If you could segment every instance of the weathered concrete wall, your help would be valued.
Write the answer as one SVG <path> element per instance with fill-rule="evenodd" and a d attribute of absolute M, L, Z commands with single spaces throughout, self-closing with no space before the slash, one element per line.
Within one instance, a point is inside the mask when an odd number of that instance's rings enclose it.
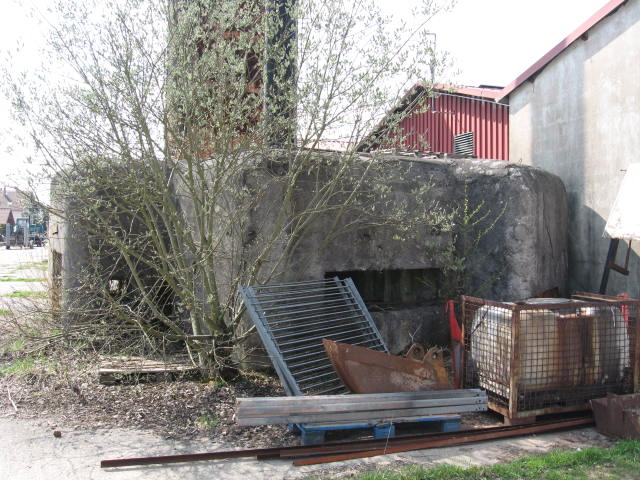
<path fill-rule="evenodd" d="M 106 201 L 122 193 L 100 183 L 100 174 L 115 175 L 123 171 L 114 165 L 108 165 L 101 169 L 96 169 L 82 178 L 79 171 L 75 171 L 72 178 L 53 179 L 51 190 L 52 205 L 49 227 L 49 258 L 48 275 L 51 286 L 50 296 L 55 312 L 61 314 L 64 322 L 72 324 L 80 318 L 98 318 L 107 313 L 100 301 L 111 288 L 113 296 L 129 300 L 128 306 L 140 305 L 139 294 L 122 254 L 107 241 L 110 235 L 105 232 L 111 219 L 110 233 L 121 230 L 120 239 L 130 236 L 134 241 L 148 231 L 145 223 L 130 214 L 116 211 L 114 203 L 103 206 L 100 212 L 95 207 L 98 203 L 99 196 L 82 198 L 79 192 L 84 188 L 105 188 L 100 193 Z M 143 284 L 147 286 L 149 295 L 155 295 L 159 308 L 172 315 L 172 297 L 158 287 L 160 283 L 157 273 L 140 261 L 136 272 Z M 148 245 L 146 250 L 150 255 L 157 252 Z M 138 254 L 143 253 L 138 244 Z M 161 303 L 161 295 L 166 295 Z M 97 220 L 98 215 L 103 219 Z"/>
<path fill-rule="evenodd" d="M 429 160 L 388 157 L 374 159 L 363 157 L 361 162 L 384 161 L 390 189 L 386 197 L 373 200 L 374 207 L 393 209 L 393 204 L 415 209 L 435 201 L 447 210 L 467 207 L 468 212 L 479 211 L 470 220 L 480 223 L 466 234 L 468 264 L 471 268 L 468 292 L 497 300 L 518 300 L 555 286 L 565 291 L 567 272 L 567 212 L 564 186 L 558 177 L 538 169 L 501 161 L 487 160 Z M 272 283 L 322 278 L 333 272 L 421 271 L 427 269 L 442 269 L 450 259 L 446 253 L 454 238 L 464 241 L 461 231 L 439 233 L 419 228 L 408 237 L 391 228 L 368 226 L 350 229 L 335 238 L 327 240 L 327 233 L 337 220 L 337 232 L 357 222 L 356 215 L 347 213 L 339 219 L 332 213 L 318 218 L 293 250 L 286 253 L 285 267 Z M 440 305 L 421 297 L 416 302 L 388 310 L 373 309 L 374 317 L 392 352 L 398 352 L 415 341 L 428 345 L 448 344 L 448 328 Z M 283 191 L 274 188 L 245 227 L 247 232 L 257 232 L 272 224 Z M 299 178 L 298 198 L 291 204 L 305 205 L 318 177 Z M 265 266 L 267 270 L 281 257 L 283 251 L 275 248 Z M 416 199 L 416 193 L 423 185 L 432 185 L 422 191 Z M 224 274 L 230 276 L 237 274 L 231 267 Z M 247 182 L 258 184 L 260 179 L 252 177 Z M 245 247 L 246 256 L 250 257 L 249 248 Z"/>
<path fill-rule="evenodd" d="M 427 346 L 449 344 L 448 326 L 442 310 L 445 286 L 451 263 L 463 260 L 450 253 L 455 243 L 468 269 L 467 293 L 504 301 L 518 300 L 555 286 L 565 291 L 567 256 L 567 214 L 565 188 L 558 177 L 539 169 L 496 160 L 434 159 L 363 155 L 354 160 L 329 203 L 308 218 L 302 215 L 316 193 L 325 186 L 340 163 L 337 154 L 317 152 L 314 167 L 302 169 L 286 202 L 288 180 L 286 159 L 257 158 L 246 162 L 229 181 L 227 194 L 219 198 L 207 228 L 220 243 L 210 260 L 221 299 L 234 294 L 237 284 L 248 278 L 247 272 L 258 255 L 262 256 L 256 282 L 267 282 L 266 272 L 275 272 L 267 281 L 274 283 L 323 278 L 330 275 L 352 276 L 364 297 L 391 351 L 397 353 L 416 341 Z M 51 243 L 53 250 L 63 255 L 62 269 L 68 304 L 83 299 L 78 282 L 89 259 L 91 238 L 73 206 L 71 197 L 62 198 L 65 219 Z M 196 236 L 199 232 L 194 213 L 194 201 L 174 178 L 173 187 L 187 231 Z M 105 273 L 103 283 L 118 274 L 116 253 L 105 249 L 103 257 L 94 259 Z M 425 219 L 426 210 L 439 211 L 445 220 L 454 211 L 457 226 L 452 229 L 430 225 Z M 292 228 L 291 220 L 308 222 L 304 232 Z M 127 221 L 135 235 L 145 225 Z M 268 238 L 276 239 L 265 253 L 263 246 Z M 345 200 L 355 192 L 359 195 L 354 203 Z M 352 182 L 362 182 L 357 190 Z M 206 293 L 200 288 L 204 303 Z"/>
<path fill-rule="evenodd" d="M 640 0 L 630 0 L 618 10 L 588 31 L 588 38 L 577 40 L 539 73 L 510 94 L 510 161 L 540 167 L 559 176 L 565 184 L 569 202 L 569 285 L 571 290 L 598 291 L 609 242 L 602 234 L 626 167 L 636 159 L 640 146 L 640 21 Z M 613 272 L 610 277 L 608 293 L 627 292 L 636 298 L 640 293 L 640 265 L 636 251 L 632 254 L 629 278 Z"/>

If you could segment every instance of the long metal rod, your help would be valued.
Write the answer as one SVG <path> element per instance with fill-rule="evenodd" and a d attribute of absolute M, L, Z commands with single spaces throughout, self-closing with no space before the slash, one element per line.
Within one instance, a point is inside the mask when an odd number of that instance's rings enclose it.
<path fill-rule="evenodd" d="M 304 375 L 304 374 L 318 371 L 327 370 L 333 371 L 330 365 L 322 364 L 324 365 L 318 366 L 320 367 L 308 368 L 302 370 L 296 371 L 295 372 L 292 368 L 291 371 L 294 377 L 296 377 Z"/>
<path fill-rule="evenodd" d="M 282 335 L 275 335 L 273 336 L 279 340 L 290 338 L 299 338 L 302 334 L 306 335 L 320 332 L 324 332 L 331 331 L 327 328 L 336 329 L 341 327 L 344 328 L 344 324 L 342 325 L 335 325 L 331 327 L 322 328 L 318 328 L 306 329 L 311 325 L 307 324 L 300 328 L 297 333 L 293 333 Z M 364 325 L 368 326 L 368 322 L 365 320 L 351 323 L 348 325 L 358 327 L 356 326 Z M 332 321 L 321 322 L 321 324 L 327 326 L 337 322 L 339 322 L 343 319 L 336 319 Z M 281 345 L 287 345 L 290 343 L 281 343 Z M 361 330 L 361 328 L 357 328 L 357 330 Z M 305 339 L 299 340 L 304 341 Z"/>
<path fill-rule="evenodd" d="M 335 377 L 325 380 L 308 385 L 308 382 L 324 377 L 326 377 L 333 374 L 333 372 L 328 372 L 327 374 L 319 376 L 308 378 L 304 378 L 299 381 L 300 384 L 305 383 L 305 389 L 309 391 L 318 387 L 322 385 L 326 385 L 334 383 L 342 383 L 339 379 Z"/>
<path fill-rule="evenodd" d="M 369 403 L 357 402 L 349 402 L 350 396 L 344 396 L 347 401 L 341 404 L 319 404 L 314 400 L 305 404 L 282 405 L 278 404 L 255 404 L 247 403 L 239 405 L 236 411 L 236 419 L 272 416 L 284 416 L 295 414 L 311 414 L 352 413 L 357 411 L 392 410 L 423 408 L 458 405 L 469 405 L 486 404 L 487 396 L 479 397 L 472 396 L 466 397 L 439 398 L 384 400 L 379 400 L 374 395 Z"/>
<path fill-rule="evenodd" d="M 346 394 L 349 390 L 340 382 L 340 384 L 334 387 L 327 389 L 316 391 L 315 394 L 319 395 L 323 395 L 329 392 L 337 392 L 341 391 Z"/>
<path fill-rule="evenodd" d="M 343 326 L 341 330 L 337 330 L 341 327 L 333 327 L 336 329 L 330 331 L 319 329 L 300 332 L 303 333 L 315 334 L 320 333 L 322 334 L 311 337 L 298 338 L 297 340 L 292 340 L 280 343 L 281 348 L 295 345 L 312 343 L 316 346 L 318 346 L 315 340 L 321 340 L 324 338 L 334 338 L 337 336 L 359 332 L 363 332 L 361 328 L 352 328 L 356 325 L 351 324 L 346 327 Z M 372 333 L 365 332 L 366 335 L 372 335 Z M 280 339 L 283 337 L 274 337 Z M 282 352 L 288 351 L 283 349 Z"/>
<path fill-rule="evenodd" d="M 282 397 L 242 397 L 237 399 L 237 405 L 258 404 L 270 405 L 279 404 L 291 404 L 295 405 L 304 404 L 314 400 L 320 401 L 324 404 L 337 403 L 350 403 L 354 402 L 369 403 L 372 398 L 393 401 L 400 399 L 436 399 L 461 397 L 465 398 L 472 397 L 483 397 L 487 395 L 483 389 L 451 389 L 449 390 L 441 390 L 410 392 L 377 393 L 373 394 L 352 394 L 345 398 L 345 395 L 324 396 L 320 397 L 308 396 Z"/>
<path fill-rule="evenodd" d="M 268 322 L 270 326 L 273 325 L 278 325 L 284 323 L 290 325 L 296 322 L 303 320 L 314 319 L 322 317 L 327 317 L 340 316 L 341 318 L 345 318 L 345 315 L 355 315 L 356 318 L 362 316 L 356 312 L 350 309 L 351 310 L 339 311 L 329 311 L 329 312 L 310 315 L 292 318 L 285 318 L 282 320 Z"/>
<path fill-rule="evenodd" d="M 287 324 L 304 320 L 317 318 L 321 316 L 326 316 L 349 315 L 356 313 L 353 309 L 349 308 L 345 309 L 340 309 L 343 307 L 352 307 L 348 305 L 337 306 L 333 305 L 327 307 L 302 310 L 298 312 L 286 312 L 281 314 L 271 315 L 265 315 L 264 318 L 268 321 L 269 325 L 278 325 L 286 322 Z M 297 316 L 300 313 L 306 314 L 301 316 Z"/>
<path fill-rule="evenodd" d="M 313 340 L 321 340 L 324 338 L 326 338 L 345 343 L 351 343 L 350 340 L 359 338 L 368 337 L 372 337 L 374 336 L 373 332 L 363 332 L 362 334 L 348 337 L 344 338 L 340 336 L 344 333 L 350 333 L 348 332 L 333 333 L 326 335 L 304 339 L 308 341 Z M 281 350 L 282 355 L 285 356 L 289 353 L 298 351 L 303 350 L 309 350 L 309 345 L 305 346 Z M 317 349 L 318 351 L 322 351 L 322 347 L 320 345 Z"/>
<path fill-rule="evenodd" d="M 313 327 L 320 325 L 325 325 L 338 322 L 343 322 L 347 319 L 364 318 L 360 315 L 353 315 L 349 316 L 344 316 L 346 317 L 333 318 L 323 321 L 314 322 L 305 324 L 302 328 Z M 271 329 L 272 332 L 279 332 L 291 330 L 300 331 L 302 327 L 295 325 L 289 325 L 289 326 L 274 328 Z M 359 324 L 366 323 L 366 321 L 361 321 L 357 322 L 354 322 L 354 324 Z M 276 338 L 282 338 L 288 335 L 276 335 Z M 292 334 L 297 336 L 297 333 Z"/>
<path fill-rule="evenodd" d="M 311 309 L 304 308 L 301 310 L 290 310 L 292 309 L 296 309 L 300 307 L 305 307 L 317 305 L 328 305 L 338 307 L 344 304 L 340 299 L 324 299 L 320 301 L 311 302 L 293 303 L 278 306 L 274 306 L 268 307 L 262 306 L 262 312 L 273 311 L 283 311 L 288 312 L 295 313 L 299 311 L 306 311 Z M 269 317 L 272 317 L 276 315 L 266 315 Z M 292 299 L 293 301 L 297 299 Z"/>
<path fill-rule="evenodd" d="M 270 304 L 286 302 L 284 306 L 286 306 L 295 300 L 296 301 L 304 299 L 322 299 L 326 301 L 331 301 L 332 298 L 336 297 L 340 298 L 340 291 L 337 289 L 331 289 L 336 291 L 333 293 L 325 293 L 329 291 L 328 289 L 325 290 L 316 290 L 321 293 L 316 294 L 306 295 L 297 295 L 293 294 L 279 298 L 268 300 L 263 300 L 260 295 L 256 297 L 261 300 L 262 305 L 266 304 Z M 314 293 L 312 292 L 306 292 L 309 293 Z M 294 292 L 297 294 L 298 292 Z"/>
<path fill-rule="evenodd" d="M 289 458 L 309 457 L 315 455 L 325 455 L 333 453 L 358 452 L 364 451 L 368 453 L 379 450 L 388 451 L 385 446 L 396 447 L 408 445 L 412 446 L 421 441 L 425 444 L 430 443 L 430 446 L 420 448 L 434 448 L 436 442 L 454 439 L 465 439 L 462 443 L 508 437 L 503 433 L 509 433 L 513 436 L 523 435 L 531 433 L 541 433 L 564 429 L 585 427 L 593 425 L 593 418 L 589 416 L 569 421 L 546 423 L 530 426 L 493 427 L 461 431 L 398 436 L 385 439 L 378 439 L 358 440 L 350 442 L 331 442 L 315 446 L 302 446 L 225 451 L 149 457 L 140 457 L 103 460 L 100 463 L 101 468 L 107 468 L 162 464 L 181 463 L 200 461 L 254 457 L 260 459 Z M 475 440 L 466 441 L 473 436 Z"/>
<path fill-rule="evenodd" d="M 468 404 L 443 406 L 392 410 L 379 410 L 350 412 L 299 414 L 295 413 L 288 415 L 275 415 L 271 417 L 252 417 L 248 418 L 238 417 L 236 423 L 241 426 L 282 424 L 333 423 L 340 422 L 350 424 L 362 421 L 369 421 L 377 423 L 386 423 L 401 422 L 406 419 L 413 419 L 436 415 L 450 415 L 471 412 L 487 411 L 486 404 L 470 403 Z"/>
<path fill-rule="evenodd" d="M 260 290 L 269 290 L 279 288 L 286 288 L 297 287 L 303 285 L 312 285 L 314 284 L 319 285 L 323 285 L 332 284 L 331 280 L 327 279 L 321 280 L 314 280 L 295 282 L 291 283 L 277 284 L 264 285 L 252 286 L 257 293 Z"/>

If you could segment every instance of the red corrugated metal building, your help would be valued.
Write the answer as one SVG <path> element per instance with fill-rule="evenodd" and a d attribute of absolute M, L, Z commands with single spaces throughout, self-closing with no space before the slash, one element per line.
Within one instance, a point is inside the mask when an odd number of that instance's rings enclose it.
<path fill-rule="evenodd" d="M 497 103 L 497 99 L 501 94 L 501 88 L 483 87 L 439 88 L 429 91 L 421 85 L 416 85 L 404 96 L 400 106 L 388 115 L 380 124 L 376 130 L 361 143 L 358 149 L 362 151 L 391 148 L 405 150 L 414 150 L 463 155 L 469 155 L 477 158 L 509 160 L 509 107 L 505 104 Z"/>

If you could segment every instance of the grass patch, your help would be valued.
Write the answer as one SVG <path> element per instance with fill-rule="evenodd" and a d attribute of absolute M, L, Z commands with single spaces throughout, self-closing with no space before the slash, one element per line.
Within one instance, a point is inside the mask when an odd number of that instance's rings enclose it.
<path fill-rule="evenodd" d="M 14 359 L 12 362 L 6 365 L 0 365 L 0 375 L 25 374 L 32 370 L 35 364 L 35 358 L 29 356 L 25 356 L 27 357 Z"/>
<path fill-rule="evenodd" d="M 4 309 L 0 309 L 0 316 L 12 315 L 12 311 L 10 310 Z"/>
<path fill-rule="evenodd" d="M 505 464 L 467 468 L 445 465 L 431 468 L 413 467 L 397 471 L 384 470 L 366 473 L 355 478 L 359 480 L 518 480 L 577 480 L 608 479 L 629 480 L 639 478 L 640 466 L 640 441 L 624 441 L 609 449 L 595 448 L 587 448 L 580 451 L 565 451 L 527 457 Z"/>
<path fill-rule="evenodd" d="M 36 278 L 16 277 L 17 278 L 2 276 L 4 277 L 0 277 L 0 282 L 42 282 L 45 281 L 41 278 Z"/>
<path fill-rule="evenodd" d="M 196 423 L 200 429 L 205 430 L 210 430 L 221 423 L 222 419 L 214 415 L 203 415 L 196 418 Z"/>
<path fill-rule="evenodd" d="M 14 291 L 14 292 L 2 295 L 5 297 L 18 298 L 47 298 L 46 292 L 38 291 Z"/>
<path fill-rule="evenodd" d="M 8 346 L 7 350 L 10 352 L 18 352 L 22 351 L 25 347 L 25 343 L 23 339 L 20 339 L 16 340 Z"/>
<path fill-rule="evenodd" d="M 14 272 L 16 272 L 22 270 L 28 270 L 33 269 L 42 270 L 46 271 L 48 267 L 48 260 L 43 260 L 41 261 L 28 263 L 15 267 Z"/>

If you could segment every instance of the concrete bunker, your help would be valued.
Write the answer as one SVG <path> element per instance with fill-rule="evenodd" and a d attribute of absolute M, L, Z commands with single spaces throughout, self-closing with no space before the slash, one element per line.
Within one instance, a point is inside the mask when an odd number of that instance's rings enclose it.
<path fill-rule="evenodd" d="M 451 271 L 451 262 L 462 262 L 467 266 L 465 288 L 485 298 L 506 301 L 518 300 L 554 286 L 565 292 L 567 273 L 567 202 L 564 186 L 558 177 L 539 169 L 495 160 L 420 158 L 413 156 L 360 154 L 354 168 L 374 162 L 384 169 L 387 187 L 383 192 L 367 186 L 366 204 L 379 216 L 393 219 L 381 225 L 359 212 L 348 212 L 338 219 L 330 214 L 319 212 L 303 238 L 296 239 L 294 247 L 276 242 L 264 264 L 279 269 L 272 282 L 287 282 L 336 276 L 353 278 L 392 353 L 398 353 L 414 342 L 430 345 L 449 344 L 448 327 L 444 320 L 443 303 L 447 294 L 443 286 Z M 231 294 L 242 262 L 250 261 L 261 230 L 275 228 L 274 210 L 269 207 L 282 201 L 283 190 L 276 181 L 265 198 L 232 232 L 225 232 L 221 246 L 222 252 L 215 266 L 221 297 Z M 59 298 L 63 312 L 72 310 L 83 293 L 79 280 L 85 271 L 89 246 L 81 222 L 61 221 L 50 243 L 56 265 L 63 266 L 55 275 L 63 290 Z M 449 212 L 457 210 L 468 216 L 479 211 L 474 227 L 464 232 L 460 225 L 438 230 L 414 221 L 409 232 L 403 229 L 402 215 L 436 207 Z M 286 171 L 285 157 L 274 163 L 272 158 L 249 159 L 246 170 L 235 187 L 248 189 Z M 290 216 L 296 216 L 295 205 L 305 205 L 305 200 L 322 182 L 325 171 L 320 170 L 311 175 L 297 177 Z M 103 258 L 102 264 L 112 275 L 104 278 L 106 290 L 119 294 L 125 280 L 111 258 Z M 192 201 L 178 182 L 172 188 L 185 220 L 197 230 L 191 207 Z M 248 360 L 252 364 L 270 364 L 256 336 L 248 345 L 247 352 L 256 347 Z M 176 297 L 161 284 L 155 293 L 169 312 Z M 313 152 L 326 160 L 326 169 L 331 169 L 337 152 Z M 340 233 L 328 239 L 326 233 L 330 225 Z M 464 258 L 453 258 L 456 249 L 464 250 Z M 346 184 L 342 186 L 347 196 L 350 186 Z M 242 328 L 251 328 L 248 318 Z M 73 211 L 73 203 L 62 207 Z M 377 178 L 364 179 L 373 185 Z M 150 281 L 157 283 L 151 271 Z M 193 281 L 197 286 L 199 279 L 194 275 Z"/>

